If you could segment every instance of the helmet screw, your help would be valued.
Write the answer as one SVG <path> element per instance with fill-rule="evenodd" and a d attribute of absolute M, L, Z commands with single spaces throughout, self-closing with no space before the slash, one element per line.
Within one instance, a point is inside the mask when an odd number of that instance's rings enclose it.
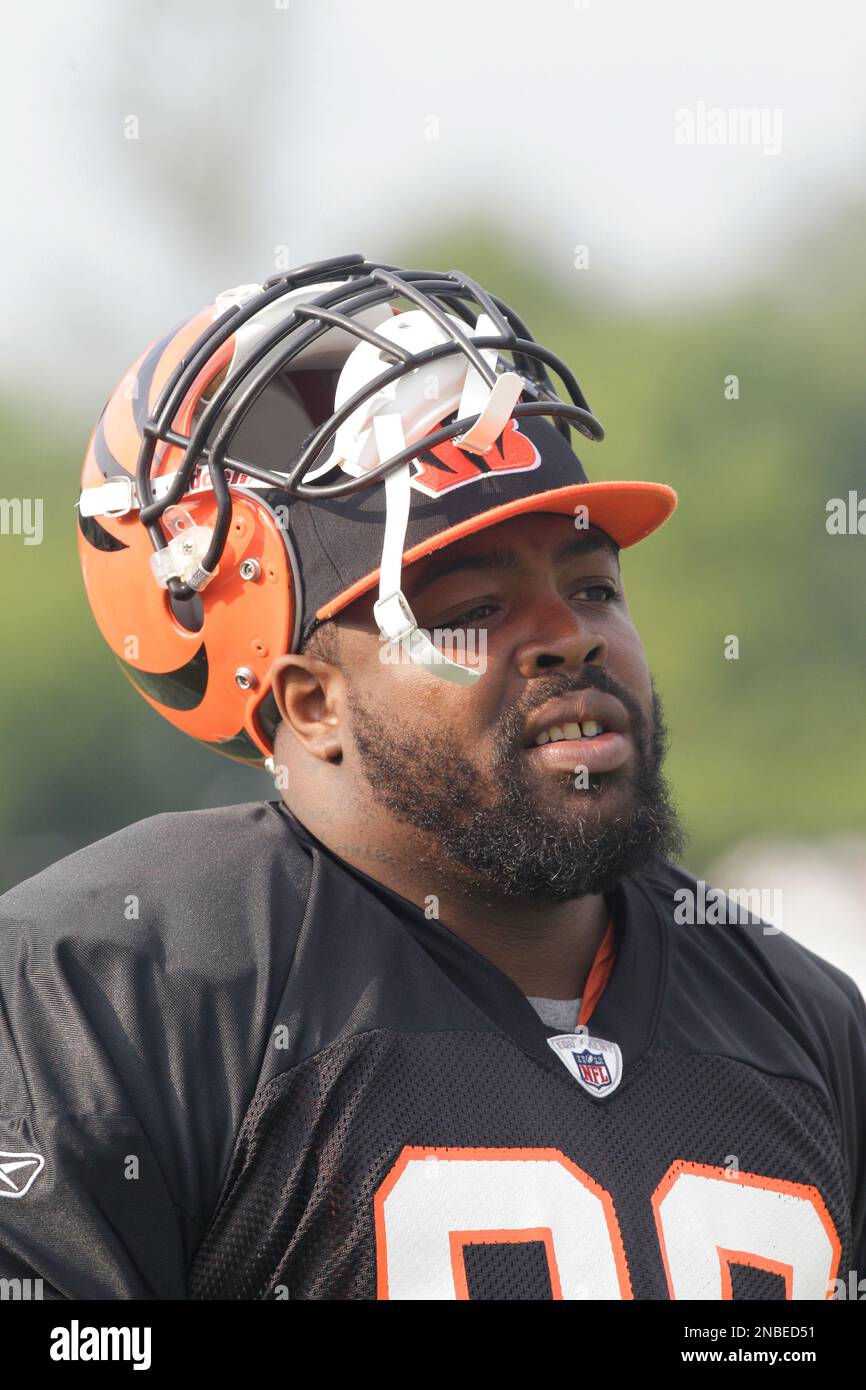
<path fill-rule="evenodd" d="M 242 579 L 247 581 L 256 580 L 260 578 L 262 571 L 261 563 L 256 559 L 252 558 L 243 560 L 240 566 L 240 574 Z"/>
<path fill-rule="evenodd" d="M 258 684 L 258 679 L 252 669 L 248 667 L 239 667 L 235 673 L 235 682 L 241 690 L 248 690 L 257 688 Z"/>

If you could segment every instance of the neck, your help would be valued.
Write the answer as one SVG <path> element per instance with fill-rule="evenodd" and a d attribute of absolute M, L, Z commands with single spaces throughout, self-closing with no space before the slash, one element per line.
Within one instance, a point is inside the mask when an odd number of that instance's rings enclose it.
<path fill-rule="evenodd" d="M 463 867 L 443 860 L 440 847 L 427 836 L 413 830 L 411 842 L 404 826 L 398 826 L 385 835 L 375 818 L 348 817 L 332 812 L 322 818 L 313 805 L 289 808 L 336 856 L 426 911 L 512 979 L 525 995 L 569 1000 L 582 994 L 593 960 L 605 932 L 609 915 L 603 895 L 590 895 L 559 904 L 500 896 L 493 885 L 468 879 Z"/>
<path fill-rule="evenodd" d="M 564 903 L 546 904 L 499 898 L 492 894 L 484 900 L 462 898 L 458 893 L 450 892 L 440 896 L 439 918 L 442 923 L 510 977 L 525 995 L 569 1000 L 583 994 L 592 962 L 606 930 L 609 914 L 603 896 L 590 896 Z M 423 894 L 411 895 L 403 888 L 397 889 L 423 907 Z"/>

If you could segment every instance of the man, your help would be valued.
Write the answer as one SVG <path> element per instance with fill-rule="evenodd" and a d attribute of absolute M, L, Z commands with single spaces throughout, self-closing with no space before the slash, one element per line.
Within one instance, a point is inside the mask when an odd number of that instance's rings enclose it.
<path fill-rule="evenodd" d="M 761 921 L 728 910 L 699 926 L 682 921 L 703 887 L 675 862 L 683 839 L 661 769 L 667 738 L 661 707 L 626 603 L 618 553 L 662 524 L 676 500 L 661 484 L 588 484 L 561 422 L 602 435 L 568 369 L 535 344 L 514 313 L 459 273 L 400 272 L 352 256 L 239 289 L 155 346 L 134 368 L 135 391 L 112 397 L 90 444 L 80 504 L 82 563 L 96 620 L 135 684 L 177 726 L 229 754 L 268 760 L 279 799 L 144 820 L 56 864 L 1 899 L 0 1276 L 42 1280 L 46 1297 L 242 1299 L 826 1299 L 864 1265 L 866 1008 L 849 977 Z M 571 406 L 554 394 L 546 364 L 566 380 Z"/>

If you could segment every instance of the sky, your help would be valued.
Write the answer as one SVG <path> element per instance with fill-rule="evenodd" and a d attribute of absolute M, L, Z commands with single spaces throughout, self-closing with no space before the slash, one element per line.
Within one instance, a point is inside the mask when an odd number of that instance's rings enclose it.
<path fill-rule="evenodd" d="M 462 0 L 413 7 L 390 0 L 175 0 L 42 2 L 6 11 L 8 50 L 0 110 L 6 217 L 2 228 L 6 327 L 0 352 L 0 391 L 29 391 L 34 364 L 49 375 L 57 404 L 97 411 L 114 382 L 147 342 L 229 285 L 264 279 L 276 268 L 350 250 L 395 260 L 411 235 L 480 217 L 500 229 L 553 277 L 630 304 L 670 304 L 672 312 L 727 295 L 758 277 L 796 230 L 864 188 L 866 8 L 852 0 L 726 0 L 726 4 L 635 0 Z"/>

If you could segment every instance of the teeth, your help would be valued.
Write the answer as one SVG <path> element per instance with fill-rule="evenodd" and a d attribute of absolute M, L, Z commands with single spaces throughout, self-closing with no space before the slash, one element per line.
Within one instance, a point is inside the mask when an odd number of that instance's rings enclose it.
<path fill-rule="evenodd" d="M 549 730 L 543 731 L 538 735 L 534 741 L 535 746 L 540 746 L 550 741 L 573 740 L 595 737 L 603 732 L 603 725 L 596 720 L 587 720 L 582 724 L 575 722 L 568 722 L 560 726 L 551 726 Z"/>

